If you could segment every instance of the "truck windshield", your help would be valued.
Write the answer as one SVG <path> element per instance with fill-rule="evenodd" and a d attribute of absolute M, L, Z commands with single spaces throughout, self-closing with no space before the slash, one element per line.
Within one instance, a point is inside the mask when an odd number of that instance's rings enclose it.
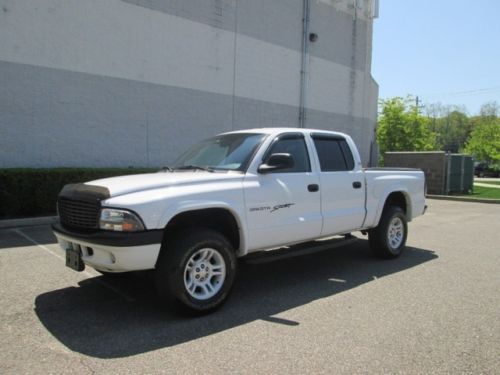
<path fill-rule="evenodd" d="M 248 133 L 234 133 L 214 137 L 203 141 L 195 145 L 182 155 L 174 164 L 173 169 L 187 170 L 191 169 L 196 170 L 223 170 L 244 171 L 256 149 L 265 136 L 264 134 Z"/>

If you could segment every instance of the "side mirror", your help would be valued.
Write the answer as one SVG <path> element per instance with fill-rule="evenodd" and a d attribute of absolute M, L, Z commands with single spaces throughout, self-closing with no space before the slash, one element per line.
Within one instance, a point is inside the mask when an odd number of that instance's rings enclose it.
<path fill-rule="evenodd" d="M 275 171 L 279 170 L 292 168 L 294 165 L 294 160 L 292 155 L 288 153 L 276 153 L 270 155 L 266 163 L 261 164 L 258 169 L 258 173 L 264 174 Z"/>

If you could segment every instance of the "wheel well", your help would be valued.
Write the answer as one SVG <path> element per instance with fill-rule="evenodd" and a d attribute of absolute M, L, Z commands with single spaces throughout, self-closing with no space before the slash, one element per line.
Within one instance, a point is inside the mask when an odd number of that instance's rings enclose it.
<path fill-rule="evenodd" d="M 231 212 L 225 209 L 219 208 L 211 208 L 209 209 L 193 210 L 178 214 L 170 220 L 165 229 L 165 235 L 167 239 L 170 233 L 175 233 L 189 227 L 202 227 L 212 229 L 224 235 L 230 242 L 235 250 L 238 250 L 240 246 L 240 237 L 239 228 L 236 220 Z"/>
<path fill-rule="evenodd" d="M 407 203 L 406 196 L 401 192 L 392 192 L 387 198 L 385 202 L 384 209 L 387 207 L 392 206 L 400 207 L 404 212 L 406 216 L 407 214 L 408 202 Z"/>

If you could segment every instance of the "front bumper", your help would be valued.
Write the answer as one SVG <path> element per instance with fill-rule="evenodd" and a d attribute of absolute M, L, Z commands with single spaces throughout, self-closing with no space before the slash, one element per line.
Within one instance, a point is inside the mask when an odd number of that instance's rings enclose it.
<path fill-rule="evenodd" d="M 58 223 L 52 226 L 53 231 L 57 239 L 59 244 L 64 251 L 70 248 L 81 252 L 83 262 L 87 265 L 99 271 L 112 272 L 122 272 L 154 269 L 159 253 L 163 235 L 163 230 L 154 230 L 134 233 L 112 232 L 101 231 L 89 234 L 73 232 L 66 229 Z"/>

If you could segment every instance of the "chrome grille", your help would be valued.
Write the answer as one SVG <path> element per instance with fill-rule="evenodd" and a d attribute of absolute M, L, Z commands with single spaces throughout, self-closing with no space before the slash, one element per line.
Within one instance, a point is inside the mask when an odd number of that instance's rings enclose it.
<path fill-rule="evenodd" d="M 100 203 L 96 200 L 95 202 L 72 199 L 64 197 L 59 197 L 58 202 L 58 208 L 60 220 L 62 225 L 69 227 L 81 229 L 98 229 L 98 224 L 100 207 Z"/>

